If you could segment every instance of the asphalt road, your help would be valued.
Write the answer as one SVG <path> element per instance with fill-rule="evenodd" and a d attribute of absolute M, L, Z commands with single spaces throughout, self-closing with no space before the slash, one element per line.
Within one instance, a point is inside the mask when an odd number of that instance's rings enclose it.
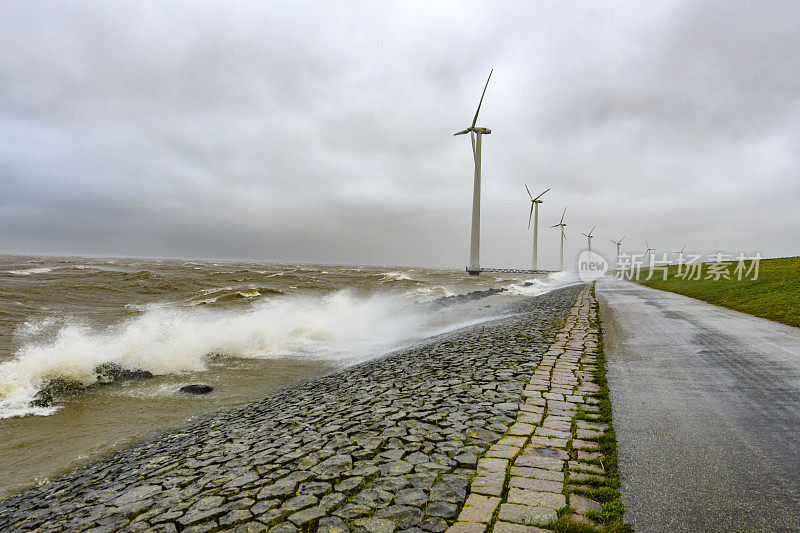
<path fill-rule="evenodd" d="M 618 442 L 622 500 L 626 507 L 626 521 L 639 531 L 800 531 L 800 330 L 684 297 L 609 278 L 597 281 L 597 295 L 600 302 L 609 385 Z"/>

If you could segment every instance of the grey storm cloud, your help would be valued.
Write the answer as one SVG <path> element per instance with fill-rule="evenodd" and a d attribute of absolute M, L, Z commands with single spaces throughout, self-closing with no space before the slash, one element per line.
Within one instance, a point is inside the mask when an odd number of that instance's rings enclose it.
<path fill-rule="evenodd" d="M 627 234 L 628 250 L 643 250 L 645 238 L 659 253 L 680 249 L 797 255 L 800 243 L 800 47 L 800 5 L 795 2 L 582 2 L 325 2 L 38 2 L 0 4 L 0 252 L 247 259 L 332 263 L 426 265 L 463 268 L 467 258 L 472 172 L 469 140 L 451 134 L 469 124 L 489 68 L 496 68 L 479 120 L 494 131 L 484 142 L 482 263 L 487 266 L 525 267 L 529 261 L 528 201 L 522 183 L 537 191 L 551 187 L 541 211 L 540 263 L 557 265 L 558 232 L 550 228 L 567 204 L 567 248 L 571 257 L 583 248 L 582 232 L 597 224 L 595 244 L 610 257 L 611 239 Z"/>

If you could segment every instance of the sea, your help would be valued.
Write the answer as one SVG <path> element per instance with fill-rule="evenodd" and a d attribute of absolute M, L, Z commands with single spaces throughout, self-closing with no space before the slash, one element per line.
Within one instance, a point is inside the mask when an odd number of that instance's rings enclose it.
<path fill-rule="evenodd" d="M 0 256 L 0 497 L 44 482 L 77 466 L 217 410 L 256 401 L 281 388 L 425 342 L 438 335 L 503 316 L 508 303 L 579 282 L 573 273 L 468 275 L 462 270 L 396 267 L 110 258 Z M 199 396 L 179 392 L 182 386 L 199 383 L 213 386 L 211 394 Z M 491 289 L 504 289 L 479 299 L 458 296 Z M 108 368 L 134 372 L 128 376 L 107 372 Z M 46 402 L 42 400 L 42 390 L 52 391 Z"/>

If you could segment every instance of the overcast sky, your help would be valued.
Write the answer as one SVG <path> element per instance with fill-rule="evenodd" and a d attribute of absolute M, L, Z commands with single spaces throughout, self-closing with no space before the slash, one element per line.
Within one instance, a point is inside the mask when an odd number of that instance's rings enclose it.
<path fill-rule="evenodd" d="M 558 230 L 552 229 L 566 204 L 568 262 L 586 245 L 580 233 L 597 224 L 595 246 L 610 257 L 611 239 L 626 235 L 624 250 L 643 250 L 645 238 L 658 253 L 680 249 L 783 256 L 800 254 L 800 2 L 395 2 L 79 2 L 17 2 L 0 0 L 0 253 L 17 253 L 210 258 L 358 264 L 421 265 L 464 268 L 468 257 L 473 168 L 469 138 L 451 135 L 469 125 L 489 69 L 495 68 L 478 122 L 492 129 L 483 144 L 482 266 L 526 267 L 530 262 L 532 232 L 527 230 L 529 203 L 523 183 L 536 193 L 551 187 L 541 207 L 540 252 L 542 266 L 558 266 Z"/>

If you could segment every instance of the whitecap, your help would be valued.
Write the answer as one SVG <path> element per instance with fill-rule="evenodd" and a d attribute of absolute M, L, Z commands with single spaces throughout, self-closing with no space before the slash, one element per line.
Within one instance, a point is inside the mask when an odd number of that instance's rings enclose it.
<path fill-rule="evenodd" d="M 54 269 L 46 267 L 38 267 L 34 268 L 25 269 L 17 270 L 9 270 L 4 272 L 16 275 L 27 276 L 34 274 L 39 274 L 51 272 Z"/>

